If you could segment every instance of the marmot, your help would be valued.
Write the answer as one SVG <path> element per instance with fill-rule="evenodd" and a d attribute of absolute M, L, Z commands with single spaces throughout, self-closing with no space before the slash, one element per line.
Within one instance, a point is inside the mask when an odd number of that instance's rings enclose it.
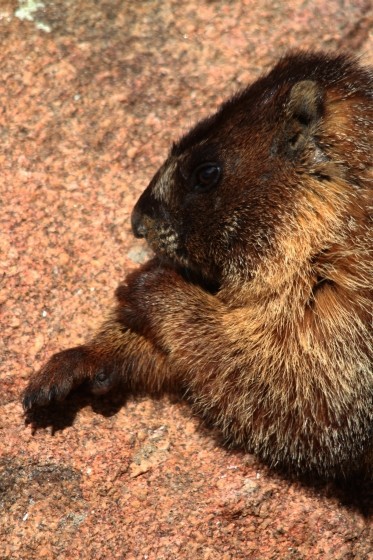
<path fill-rule="evenodd" d="M 301 473 L 314 473 L 326 478 L 352 475 L 373 453 L 372 305 L 373 297 L 372 234 L 372 205 L 373 73 L 350 55 L 302 52 L 287 55 L 267 74 L 223 104 L 215 114 L 199 123 L 173 146 L 168 157 L 137 202 L 132 215 L 133 235 L 146 238 L 156 257 L 128 277 L 116 291 L 117 307 L 89 343 L 55 354 L 30 381 L 22 398 L 26 412 L 64 398 L 77 386 L 87 381 L 94 393 L 104 393 L 120 383 L 127 388 L 154 391 L 182 388 L 196 411 L 221 430 L 226 441 L 256 454 L 267 463 Z"/>

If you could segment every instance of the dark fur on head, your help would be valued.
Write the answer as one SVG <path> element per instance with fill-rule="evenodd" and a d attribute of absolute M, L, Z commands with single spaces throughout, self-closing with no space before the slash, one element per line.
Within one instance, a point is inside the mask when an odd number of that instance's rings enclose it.
<path fill-rule="evenodd" d="M 224 283 L 231 276 L 235 283 L 238 275 L 248 279 L 254 274 L 263 257 L 271 248 L 275 251 L 277 234 L 291 227 L 298 208 L 311 181 L 319 191 L 314 194 L 322 201 L 331 180 L 350 182 L 352 188 L 367 186 L 370 179 L 369 168 L 362 172 L 361 165 L 370 158 L 371 117 L 368 106 L 372 103 L 371 76 L 368 70 L 358 67 L 354 59 L 342 55 L 304 54 L 285 58 L 268 74 L 224 104 L 217 114 L 201 122 L 174 146 L 168 159 L 139 200 L 133 214 L 134 231 L 141 235 L 141 228 L 146 226 L 146 237 L 157 254 L 168 256 L 171 261 L 196 270 L 212 280 L 218 278 Z M 194 170 L 205 162 L 216 162 L 221 168 L 221 178 L 217 188 L 203 192 L 194 188 Z"/>

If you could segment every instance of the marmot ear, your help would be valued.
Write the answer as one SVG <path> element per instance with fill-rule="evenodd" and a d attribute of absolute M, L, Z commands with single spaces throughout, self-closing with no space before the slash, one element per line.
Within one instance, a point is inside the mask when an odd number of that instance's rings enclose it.
<path fill-rule="evenodd" d="M 286 129 L 285 131 L 287 148 L 291 154 L 302 149 L 314 135 L 317 124 L 323 113 L 323 94 L 322 89 L 316 82 L 309 80 L 304 80 L 297 83 L 291 88 L 286 109 Z"/>

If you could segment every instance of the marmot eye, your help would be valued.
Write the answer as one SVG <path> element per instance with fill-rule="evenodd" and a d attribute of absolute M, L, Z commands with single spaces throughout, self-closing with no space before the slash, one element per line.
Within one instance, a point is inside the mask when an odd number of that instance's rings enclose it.
<path fill-rule="evenodd" d="M 221 168 L 218 164 L 214 163 L 205 163 L 198 166 L 193 173 L 192 178 L 193 189 L 199 192 L 203 192 L 207 191 L 215 186 L 218 182 L 220 178 L 221 172 Z"/>
<path fill-rule="evenodd" d="M 100 383 L 102 383 L 106 381 L 108 377 L 107 373 L 105 371 L 101 371 L 96 375 L 95 380 L 98 381 Z"/>

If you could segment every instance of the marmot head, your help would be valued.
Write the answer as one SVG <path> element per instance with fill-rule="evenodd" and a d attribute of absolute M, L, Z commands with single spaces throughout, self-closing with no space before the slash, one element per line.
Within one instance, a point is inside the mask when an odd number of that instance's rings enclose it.
<path fill-rule="evenodd" d="M 199 123 L 172 148 L 169 156 L 138 201 L 132 215 L 133 232 L 138 237 L 145 237 L 156 254 L 176 265 L 195 272 L 207 280 L 223 283 L 238 277 L 248 279 L 255 275 L 262 260 L 278 251 L 282 242 L 288 245 L 294 239 L 293 253 L 297 259 L 297 241 L 302 237 L 307 259 L 323 249 L 332 231 L 344 225 L 350 196 L 359 196 L 359 190 L 366 190 L 371 169 L 372 104 L 372 75 L 352 58 L 342 55 L 300 53 L 283 58 L 271 72 L 225 103 L 216 114 Z"/>

